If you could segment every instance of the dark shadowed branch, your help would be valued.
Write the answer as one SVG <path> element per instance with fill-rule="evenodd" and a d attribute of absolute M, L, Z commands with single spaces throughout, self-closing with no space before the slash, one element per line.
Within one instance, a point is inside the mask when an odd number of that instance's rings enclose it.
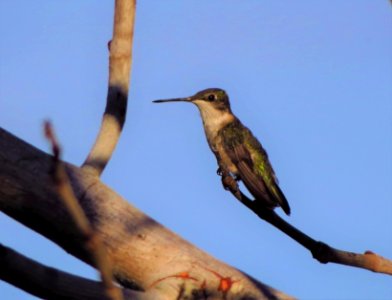
<path fill-rule="evenodd" d="M 299 230 L 284 220 L 272 210 L 259 205 L 258 202 L 250 199 L 239 190 L 237 182 L 230 176 L 223 174 L 222 179 L 222 183 L 225 189 L 229 190 L 239 201 L 251 210 L 262 219 L 274 226 L 303 246 L 311 252 L 313 257 L 321 263 L 326 263 L 330 262 L 340 264 L 366 269 L 374 272 L 392 275 L 392 261 L 370 251 L 367 251 L 363 254 L 354 253 L 333 248 L 323 242 L 315 240 Z"/>
<path fill-rule="evenodd" d="M 31 294 L 44 299 L 67 299 L 74 300 L 78 299 L 91 300 L 96 300 L 109 299 L 106 295 L 105 289 L 100 282 L 80 277 L 46 266 L 26 257 L 19 253 L 11 249 L 0 244 L 0 279 L 5 281 Z M 151 299 L 147 293 L 138 292 L 125 289 L 121 290 L 124 300 L 137 299 L 135 300 Z"/>
<path fill-rule="evenodd" d="M 115 9 L 113 33 L 113 38 L 109 45 L 110 56 L 109 63 L 109 83 L 106 106 L 100 130 L 95 142 L 87 158 L 83 164 L 83 168 L 87 169 L 96 175 L 100 175 L 110 159 L 118 142 L 125 121 L 127 105 L 132 57 L 132 50 L 134 26 L 136 0 L 115 0 Z"/>
<path fill-rule="evenodd" d="M 100 181 L 98 177 L 87 171 L 63 162 L 76 197 L 90 223 L 103 242 L 107 250 L 107 254 L 112 263 L 113 274 L 116 281 L 126 288 L 157 294 L 161 297 L 151 299 L 175 299 L 180 294 L 191 299 L 204 299 L 202 298 L 191 298 L 192 295 L 208 295 L 208 299 L 221 299 L 225 295 L 229 299 L 292 299 L 291 297 L 252 278 L 243 272 L 216 259 L 194 246 L 143 213 Z M 0 211 L 50 239 L 69 253 L 91 265 L 95 265 L 88 250 L 83 245 L 83 239 L 53 185 L 53 178 L 51 174 L 53 166 L 53 157 L 33 147 L 0 128 Z"/>
<path fill-rule="evenodd" d="M 82 241 L 87 251 L 91 253 L 92 259 L 100 273 L 104 289 L 109 299 L 116 300 L 121 300 L 122 298 L 121 294 L 118 288 L 113 284 L 112 267 L 107 255 L 105 247 L 99 235 L 95 232 L 80 206 L 72 188 L 70 181 L 66 172 L 64 166 L 60 160 L 61 153 L 61 149 L 55 135 L 52 127 L 49 122 L 45 122 L 45 135 L 51 145 L 53 154 L 53 163 L 52 174 L 55 188 L 60 198 L 64 203 L 82 236 Z"/>

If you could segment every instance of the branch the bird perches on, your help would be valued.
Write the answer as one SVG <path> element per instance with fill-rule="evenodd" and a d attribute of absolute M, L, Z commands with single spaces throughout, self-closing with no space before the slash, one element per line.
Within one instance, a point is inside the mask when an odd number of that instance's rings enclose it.
<path fill-rule="evenodd" d="M 275 227 L 310 251 L 313 257 L 321 263 L 325 264 L 330 262 L 345 265 L 366 269 L 378 273 L 382 273 L 392 275 L 392 261 L 370 251 L 366 251 L 362 254 L 355 253 L 341 250 L 331 247 L 325 243 L 313 239 L 290 224 L 280 217 L 274 210 L 259 206 L 257 202 L 248 198 L 248 197 L 241 192 L 236 181 L 228 174 L 222 173 L 222 184 L 225 189 L 230 191 L 235 198 L 261 218 Z"/>

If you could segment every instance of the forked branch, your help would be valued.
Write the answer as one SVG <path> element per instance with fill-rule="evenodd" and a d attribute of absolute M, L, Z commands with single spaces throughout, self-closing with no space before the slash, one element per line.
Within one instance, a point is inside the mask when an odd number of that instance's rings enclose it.
<path fill-rule="evenodd" d="M 113 38 L 109 45 L 110 56 L 109 63 L 109 83 L 106 106 L 100 130 L 94 145 L 89 154 L 82 167 L 99 176 L 102 172 L 110 159 L 119 140 L 122 129 L 125 122 L 127 105 L 132 57 L 132 50 L 134 26 L 136 0 L 115 0 L 115 9 L 113 33 Z"/>

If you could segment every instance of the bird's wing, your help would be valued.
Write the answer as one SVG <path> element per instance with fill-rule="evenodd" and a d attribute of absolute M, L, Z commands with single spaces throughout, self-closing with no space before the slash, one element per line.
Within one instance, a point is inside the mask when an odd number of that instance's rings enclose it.
<path fill-rule="evenodd" d="M 239 140 L 236 138 L 230 138 L 231 135 L 224 134 L 223 136 L 227 137 L 224 143 L 227 153 L 232 159 L 238 170 L 241 179 L 248 190 L 255 198 L 263 201 L 269 207 L 281 206 L 285 213 L 289 215 L 290 213 L 290 207 L 284 195 L 278 185 L 277 180 L 271 165 L 269 162 L 267 154 L 260 144 L 255 138 L 251 139 L 252 143 L 246 145 L 244 140 Z M 255 162 L 247 148 L 248 147 L 256 147 L 258 152 L 262 154 Z M 234 135 L 237 137 L 241 135 Z"/>
<path fill-rule="evenodd" d="M 250 193 L 257 199 L 261 200 L 269 207 L 274 207 L 278 205 L 274 199 L 270 197 L 270 194 L 266 185 L 262 177 L 253 171 L 254 169 L 253 163 L 250 155 L 248 151 L 243 144 L 238 144 L 231 147 L 230 146 L 232 153 L 229 155 L 233 158 L 233 162 L 236 166 L 239 172 L 239 176 Z"/>

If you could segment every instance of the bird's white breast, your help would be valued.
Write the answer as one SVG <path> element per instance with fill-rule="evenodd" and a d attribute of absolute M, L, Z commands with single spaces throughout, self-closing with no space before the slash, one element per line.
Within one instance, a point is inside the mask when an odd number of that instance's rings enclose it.
<path fill-rule="evenodd" d="M 199 101 L 201 102 L 195 103 L 198 107 L 203 121 L 203 124 L 208 143 L 212 151 L 216 154 L 218 153 L 222 163 L 227 167 L 231 173 L 237 173 L 237 168 L 233 164 L 228 156 L 225 152 L 222 146 L 221 136 L 218 135 L 219 130 L 231 122 L 236 118 L 229 112 L 225 112 L 214 108 L 211 104 L 204 101 Z"/>

